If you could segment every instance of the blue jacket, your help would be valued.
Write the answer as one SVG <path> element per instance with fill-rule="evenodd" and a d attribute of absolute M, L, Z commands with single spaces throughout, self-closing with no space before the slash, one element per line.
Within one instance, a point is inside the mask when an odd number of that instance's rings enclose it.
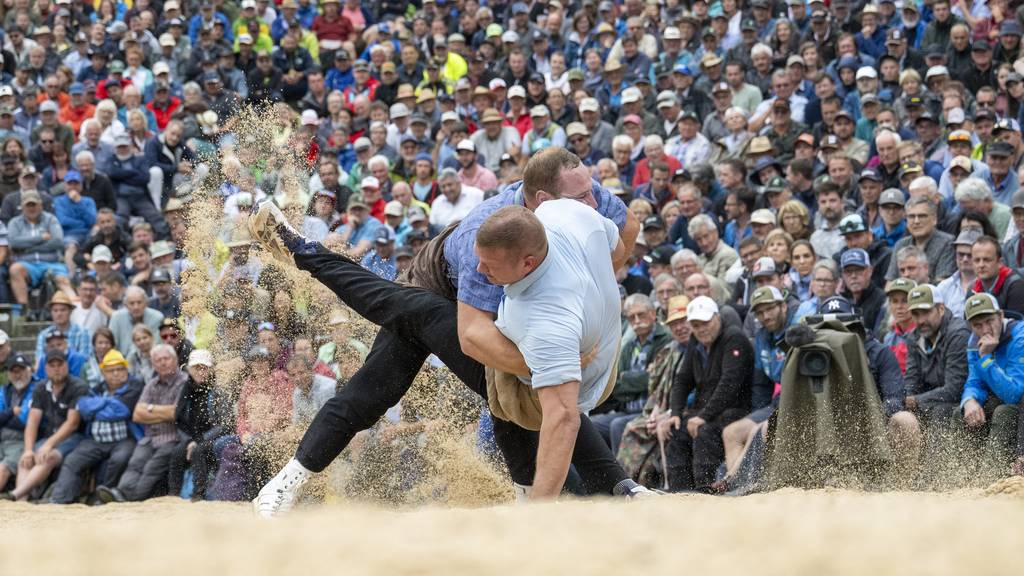
<path fill-rule="evenodd" d="M 142 426 L 132 422 L 132 414 L 143 388 L 142 383 L 134 379 L 129 379 L 111 395 L 108 390 L 105 382 L 101 382 L 90 390 L 89 394 L 80 398 L 77 407 L 83 421 L 87 424 L 86 430 L 92 428 L 87 425 L 95 421 L 110 422 L 126 421 L 133 436 L 137 440 L 143 438 L 144 430 Z"/>
<path fill-rule="evenodd" d="M 24 430 L 30 410 L 34 388 L 36 384 L 36 380 L 32 380 L 28 385 L 18 405 L 20 406 L 20 413 L 18 417 L 14 417 L 14 387 L 10 383 L 0 388 L 0 427 L 16 430 Z"/>
<path fill-rule="evenodd" d="M 112 156 L 101 170 L 110 178 L 117 195 L 123 197 L 135 194 L 148 194 L 147 188 L 149 181 L 149 166 L 144 157 L 134 155 L 124 161 Z"/>
<path fill-rule="evenodd" d="M 890 416 L 905 408 L 905 391 L 903 374 L 895 355 L 890 348 L 872 336 L 868 336 L 865 340 L 864 345 L 870 368 L 886 416 Z"/>
<path fill-rule="evenodd" d="M 788 317 L 782 329 L 774 333 L 769 333 L 766 329 L 762 328 L 757 331 L 754 341 L 754 369 L 752 391 L 752 407 L 757 409 L 772 403 L 776 383 L 781 383 L 782 373 L 786 358 L 786 352 L 781 346 L 787 328 L 791 326 L 796 320 L 796 306 L 787 311 Z"/>
<path fill-rule="evenodd" d="M 97 212 L 95 201 L 89 197 L 83 195 L 78 203 L 73 202 L 65 193 L 54 198 L 54 212 L 64 231 L 65 236 L 76 236 L 84 240 L 88 235 L 96 220 Z"/>
<path fill-rule="evenodd" d="M 978 338 L 972 334 L 967 345 L 968 374 L 961 400 L 961 407 L 971 398 L 983 405 L 992 393 L 1006 404 L 1018 404 L 1024 394 L 1024 322 L 1010 320 L 1005 322 L 1000 341 L 994 353 L 983 356 L 978 355 Z"/>
<path fill-rule="evenodd" d="M 83 369 L 88 361 L 87 357 L 73 350 L 69 349 L 66 354 L 69 370 L 69 374 L 74 377 L 78 378 L 82 377 Z M 44 358 L 40 358 L 38 367 L 34 377 L 41 381 L 45 381 L 47 378 L 45 371 L 45 363 Z"/>

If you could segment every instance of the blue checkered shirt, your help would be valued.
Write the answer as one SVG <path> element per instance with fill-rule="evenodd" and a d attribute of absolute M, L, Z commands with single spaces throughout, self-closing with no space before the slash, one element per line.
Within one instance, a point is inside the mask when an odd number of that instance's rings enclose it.
<path fill-rule="evenodd" d="M 457 288 L 458 300 L 478 309 L 496 314 L 504 291 L 503 286 L 496 286 L 488 282 L 485 276 L 477 271 L 479 260 L 475 254 L 474 247 L 476 232 L 486 219 L 500 208 L 511 205 L 524 205 L 521 180 L 501 193 L 485 201 L 472 210 L 461 222 L 456 230 L 445 240 L 444 253 L 449 269 L 449 277 Z M 626 223 L 626 205 L 596 181 L 592 181 L 592 191 L 597 204 L 597 212 L 612 221 L 621 231 Z"/>
<path fill-rule="evenodd" d="M 68 342 L 69 349 L 77 352 L 88 358 L 92 357 L 93 353 L 91 338 L 91 334 L 89 330 L 77 324 L 71 323 L 69 329 L 64 333 Z M 44 358 L 46 338 L 58 327 L 51 325 L 39 332 L 36 343 L 35 358 L 38 359 Z"/>

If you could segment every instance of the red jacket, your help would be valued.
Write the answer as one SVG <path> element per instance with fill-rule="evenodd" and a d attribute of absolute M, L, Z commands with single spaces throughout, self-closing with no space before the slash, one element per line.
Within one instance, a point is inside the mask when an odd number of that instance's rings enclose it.
<path fill-rule="evenodd" d="M 651 177 L 649 165 L 649 159 L 645 158 L 636 164 L 632 185 L 635 188 L 649 181 Z M 670 155 L 665 154 L 661 161 L 667 164 L 669 169 L 669 178 L 671 178 L 675 171 L 682 167 L 678 159 Z"/>
<path fill-rule="evenodd" d="M 347 17 L 339 14 L 334 21 L 329 21 L 321 14 L 314 19 L 311 30 L 317 37 L 319 41 L 328 40 L 336 40 L 340 42 L 348 41 L 354 30 L 352 23 Z"/>
<path fill-rule="evenodd" d="M 181 100 L 175 96 L 171 96 L 166 108 L 162 109 L 157 107 L 155 101 L 146 104 L 146 108 L 150 110 L 154 115 L 159 130 L 163 131 L 166 127 L 175 111 L 181 106 Z"/>

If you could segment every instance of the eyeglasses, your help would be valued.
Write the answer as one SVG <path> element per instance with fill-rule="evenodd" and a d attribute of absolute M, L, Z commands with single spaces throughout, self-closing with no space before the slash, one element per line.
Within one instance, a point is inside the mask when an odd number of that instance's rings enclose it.
<path fill-rule="evenodd" d="M 972 256 L 971 252 L 957 252 L 956 254 L 956 258 L 958 259 L 965 260 L 970 260 Z"/>
<path fill-rule="evenodd" d="M 814 278 L 813 281 L 819 284 L 833 284 L 837 281 L 833 278 Z"/>
<path fill-rule="evenodd" d="M 906 218 L 911 221 L 924 220 L 928 219 L 932 216 L 928 212 L 923 214 L 907 214 Z"/>

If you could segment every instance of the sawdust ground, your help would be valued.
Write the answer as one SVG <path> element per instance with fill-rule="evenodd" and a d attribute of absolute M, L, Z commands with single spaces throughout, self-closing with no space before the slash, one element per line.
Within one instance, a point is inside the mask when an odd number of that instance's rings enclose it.
<path fill-rule="evenodd" d="M 235 503 L 190 503 L 171 498 L 97 508 L 0 503 L 0 574 L 91 575 L 236 574 L 248 576 L 294 574 L 591 574 L 755 574 L 762 575 L 965 574 L 1020 574 L 1024 518 L 1024 480 L 1018 479 L 1001 484 L 994 495 L 979 490 L 947 493 L 879 493 L 787 490 L 738 498 L 680 495 L 639 502 L 565 500 L 556 503 L 465 508 L 430 507 L 394 510 L 335 503 L 301 509 L 289 517 L 270 522 L 253 519 L 247 505 Z"/>

